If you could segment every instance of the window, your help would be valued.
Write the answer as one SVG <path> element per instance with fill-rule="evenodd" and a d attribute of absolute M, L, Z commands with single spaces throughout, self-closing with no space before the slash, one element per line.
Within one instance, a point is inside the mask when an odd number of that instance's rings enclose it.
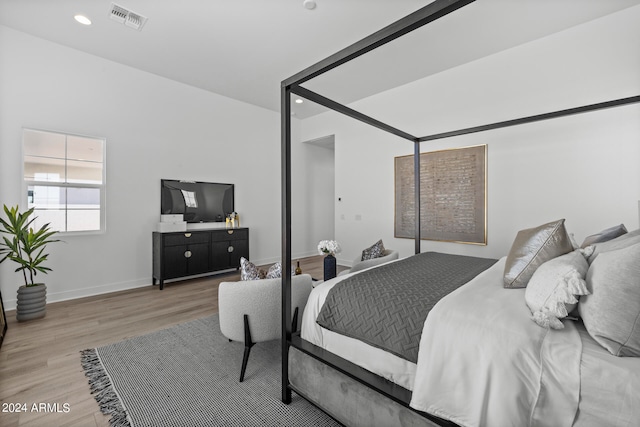
<path fill-rule="evenodd" d="M 105 151 L 105 139 L 30 129 L 23 129 L 23 147 L 24 179 L 26 190 L 28 208 L 34 207 L 37 218 L 34 223 L 34 228 L 38 228 L 49 222 L 53 230 L 64 232 L 104 231 L 105 221 L 105 169 L 104 165 Z"/>
<path fill-rule="evenodd" d="M 184 200 L 186 207 L 191 208 L 197 208 L 198 206 L 195 193 L 194 191 L 181 190 Z"/>

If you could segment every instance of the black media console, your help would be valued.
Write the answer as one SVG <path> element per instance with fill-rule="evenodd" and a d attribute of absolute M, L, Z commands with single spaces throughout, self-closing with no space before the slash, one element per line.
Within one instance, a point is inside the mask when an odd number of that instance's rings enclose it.
<path fill-rule="evenodd" d="M 153 232 L 153 275 L 152 282 L 154 286 L 158 279 L 160 290 L 164 289 L 164 280 L 182 278 L 224 270 L 240 268 L 240 257 L 249 258 L 249 228 L 235 228 L 233 229 L 205 229 L 191 230 L 184 232 Z"/>

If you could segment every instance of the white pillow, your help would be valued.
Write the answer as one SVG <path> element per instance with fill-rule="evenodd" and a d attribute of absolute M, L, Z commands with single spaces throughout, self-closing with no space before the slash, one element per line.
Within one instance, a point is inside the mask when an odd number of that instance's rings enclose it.
<path fill-rule="evenodd" d="M 577 296 L 588 294 L 585 279 L 589 266 L 582 250 L 576 250 L 545 262 L 535 271 L 526 288 L 525 295 L 525 300 L 532 313 L 532 319 L 541 327 L 556 329 L 561 329 L 565 327 L 560 319 L 566 317 L 576 306 L 578 302 Z"/>

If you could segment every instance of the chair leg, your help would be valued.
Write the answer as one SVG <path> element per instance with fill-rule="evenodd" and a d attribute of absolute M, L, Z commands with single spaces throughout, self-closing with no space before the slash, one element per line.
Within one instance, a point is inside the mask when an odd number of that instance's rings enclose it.
<path fill-rule="evenodd" d="M 244 314 L 244 336 L 245 346 L 240 376 L 239 382 L 243 382 L 246 369 L 250 353 L 251 348 L 255 343 L 252 342 L 250 330 L 248 320 L 248 315 Z M 297 329 L 298 307 L 296 307 L 294 311 L 292 322 L 292 331 L 296 333 Z"/>
<path fill-rule="evenodd" d="M 293 333 L 297 332 L 298 322 L 298 307 L 296 307 L 293 314 L 292 319 L 292 333 Z"/>
<path fill-rule="evenodd" d="M 255 343 L 252 342 L 251 337 L 248 320 L 248 315 L 244 314 L 244 324 L 245 346 L 242 365 L 241 370 L 239 382 L 243 382 L 247 364 L 250 353 L 251 348 Z"/>

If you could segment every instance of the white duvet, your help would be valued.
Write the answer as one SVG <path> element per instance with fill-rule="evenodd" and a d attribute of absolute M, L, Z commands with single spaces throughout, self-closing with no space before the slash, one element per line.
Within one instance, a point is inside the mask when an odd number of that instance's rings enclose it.
<path fill-rule="evenodd" d="M 541 328 L 530 319 L 531 314 L 525 303 L 524 289 L 503 289 L 502 282 L 504 259 L 440 301 L 430 313 L 424 326 L 419 352 L 411 406 L 464 426 L 572 426 L 578 408 L 580 387 L 580 365 L 582 346 L 580 335 L 571 321 L 564 321 L 565 329 L 553 330 Z"/>
<path fill-rule="evenodd" d="M 429 314 L 423 330 L 417 364 L 412 363 L 354 339 L 330 332 L 318 326 L 315 321 L 329 290 L 347 275 L 323 283 L 312 291 L 302 321 L 302 338 L 326 349 L 398 384 L 413 391 L 411 406 L 464 426 L 571 426 L 575 418 L 579 400 L 581 343 L 580 336 L 572 322 L 566 320 L 564 329 L 551 331 L 538 326 L 530 318 L 530 312 L 525 303 L 524 289 L 504 289 L 502 285 L 505 258 L 440 301 Z"/>

